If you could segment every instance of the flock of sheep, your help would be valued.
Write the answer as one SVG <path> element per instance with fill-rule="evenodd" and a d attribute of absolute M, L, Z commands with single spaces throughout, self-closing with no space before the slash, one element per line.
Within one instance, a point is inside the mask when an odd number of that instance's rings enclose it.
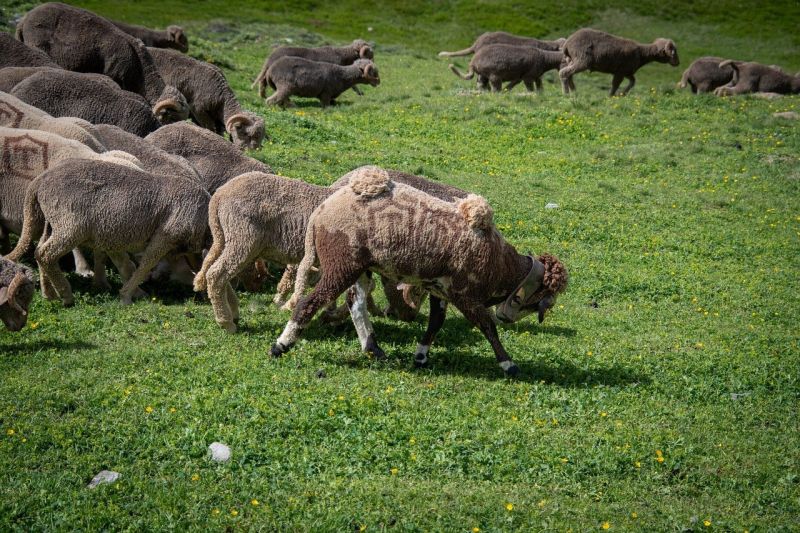
<path fill-rule="evenodd" d="M 287 265 L 274 302 L 294 311 L 290 321 L 270 351 L 277 357 L 289 349 L 318 310 L 334 321 L 350 313 L 363 350 L 383 358 L 368 316 L 375 313 L 412 321 L 425 297 L 430 294 L 429 324 L 416 350 L 415 365 L 426 365 L 430 346 L 442 324 L 450 302 L 487 337 L 503 370 L 512 376 L 519 371 L 498 339 L 496 322 L 513 322 L 535 312 L 540 323 L 568 282 L 567 270 L 554 255 L 520 255 L 495 229 L 492 207 L 482 197 L 408 173 L 368 166 L 355 169 L 327 188 L 275 175 L 267 165 L 244 154 L 244 148 L 259 148 L 265 137 L 264 119 L 241 108 L 220 68 L 184 55 L 189 45 L 183 30 L 175 25 L 162 32 L 110 21 L 86 10 L 50 2 L 32 9 L 18 24 L 16 38 L 0 32 L 0 247 L 10 249 L 9 233 L 20 235 L 16 247 L 0 260 L 0 318 L 11 331 L 23 328 L 35 286 L 31 270 L 17 263 L 34 246 L 43 297 L 73 304 L 72 288 L 59 267 L 59 258 L 72 252 L 78 274 L 93 276 L 93 284 L 107 289 L 106 262 L 110 258 L 124 282 L 119 294 L 124 304 L 143 294 L 139 286 L 158 267 L 208 293 L 218 325 L 233 333 L 237 328 L 239 309 L 234 283 L 257 288 L 266 272 L 264 261 Z M 440 55 L 474 55 L 471 64 L 467 78 L 477 75 L 479 87 L 497 90 L 523 82 L 529 90 L 541 86 L 541 74 L 558 67 L 565 93 L 574 91 L 573 75 L 585 69 L 613 73 L 612 95 L 626 77 L 630 91 L 637 68 L 652 60 L 678 65 L 675 43 L 662 38 L 647 46 L 587 28 L 558 41 L 540 41 L 498 32 L 482 35 L 470 49 Z M 266 102 L 288 106 L 292 95 L 318 98 L 325 107 L 346 90 L 381 83 L 370 44 L 358 39 L 348 46 L 312 48 L 280 47 L 269 56 L 254 83 L 263 97 L 269 85 L 275 92 Z M 781 91 L 784 86 L 771 81 L 787 75 L 790 89 L 797 93 L 799 81 L 770 66 L 765 72 L 749 63 L 715 60 L 693 64 L 683 78 L 700 92 L 720 87 L 733 94 L 746 84 L 754 90 Z M 381 311 L 372 301 L 372 273 L 380 274 L 389 306 Z M 87 262 L 81 250 L 92 249 L 93 266 Z M 336 308 L 337 298 L 344 292 L 346 305 Z M 317 280 L 311 294 L 304 296 L 308 284 Z"/>

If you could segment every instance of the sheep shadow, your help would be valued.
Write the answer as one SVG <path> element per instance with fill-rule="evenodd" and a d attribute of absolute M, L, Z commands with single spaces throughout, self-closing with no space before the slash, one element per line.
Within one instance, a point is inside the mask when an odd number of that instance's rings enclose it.
<path fill-rule="evenodd" d="M 0 356 L 22 356 L 31 355 L 41 351 L 54 349 L 60 352 L 67 350 L 87 350 L 96 348 L 96 345 L 82 340 L 71 340 L 71 341 L 47 339 L 40 339 L 29 341 L 15 342 L 13 332 L 9 337 L 0 339 Z"/>

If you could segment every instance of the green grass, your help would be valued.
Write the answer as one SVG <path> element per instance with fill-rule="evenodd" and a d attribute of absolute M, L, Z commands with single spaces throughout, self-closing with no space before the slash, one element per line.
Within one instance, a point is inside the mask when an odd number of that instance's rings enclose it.
<path fill-rule="evenodd" d="M 243 331 L 230 336 L 215 326 L 209 305 L 176 285 L 145 285 L 154 298 L 123 308 L 113 295 L 92 291 L 85 280 L 70 276 L 77 298 L 73 309 L 35 297 L 29 326 L 19 333 L 0 332 L 0 530 L 215 529 L 472 531 L 600 529 L 606 521 L 612 530 L 796 530 L 800 527 L 798 310 L 800 301 L 800 130 L 797 122 L 773 117 L 774 111 L 800 111 L 798 96 L 774 100 L 696 96 L 674 89 L 683 68 L 699 55 L 714 54 L 751 58 L 799 71 L 798 3 L 769 4 L 743 12 L 736 3 L 628 2 L 610 11 L 599 2 L 533 3 L 294 3 L 178 3 L 174 2 L 84 3 L 105 15 L 153 25 L 187 21 L 193 55 L 220 63 L 245 106 L 264 115 L 272 140 L 254 154 L 281 174 L 326 185 L 359 164 L 372 163 L 422 174 L 482 194 L 494 206 L 497 225 L 519 249 L 558 254 L 571 271 L 571 286 L 542 326 L 529 321 L 501 329 L 501 339 L 524 373 L 516 382 L 504 378 L 485 339 L 452 311 L 431 354 L 431 369 L 412 370 L 412 352 L 425 324 L 376 319 L 376 330 L 390 360 L 378 364 L 361 353 L 352 325 L 330 328 L 315 322 L 288 356 L 272 361 L 267 351 L 289 316 L 270 305 L 274 280 L 263 295 L 242 293 Z M 579 74 L 577 97 L 563 98 L 556 85 L 545 83 L 545 95 L 473 93 L 473 84 L 456 79 L 434 52 L 466 47 L 478 32 L 499 28 L 552 38 L 585 24 L 646 40 L 662 35 L 676 39 L 682 66 L 647 65 L 630 97 L 607 99 L 608 75 Z M 271 45 L 288 37 L 302 44 L 340 43 L 362 35 L 374 40 L 383 84 L 361 98 L 347 92 L 338 107 L 322 110 L 310 99 L 287 111 L 265 107 L 249 87 Z M 216 440 L 234 449 L 230 464 L 212 464 L 205 449 Z M 104 467 L 123 474 L 119 482 L 88 491 L 87 482 Z"/>

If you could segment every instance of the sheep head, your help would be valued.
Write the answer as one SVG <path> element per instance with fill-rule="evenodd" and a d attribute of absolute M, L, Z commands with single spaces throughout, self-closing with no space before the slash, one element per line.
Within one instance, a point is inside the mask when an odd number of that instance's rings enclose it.
<path fill-rule="evenodd" d="M 368 42 L 358 39 L 353 41 L 352 45 L 353 49 L 358 51 L 360 59 L 368 59 L 372 60 L 374 58 L 374 54 L 372 46 Z"/>
<path fill-rule="evenodd" d="M 543 322 L 546 313 L 555 303 L 557 297 L 566 287 L 568 279 L 568 274 L 564 266 L 556 257 L 549 254 L 543 254 L 536 258 L 531 257 L 531 269 L 523 280 L 504 302 L 498 305 L 496 309 L 496 317 L 501 322 L 508 323 L 515 322 L 536 311 L 539 323 Z"/>
<path fill-rule="evenodd" d="M 232 141 L 236 147 L 242 150 L 247 149 L 256 149 L 260 148 L 266 136 L 264 120 L 253 113 L 244 111 L 231 116 L 226 122 L 226 130 L 230 135 Z"/>
<path fill-rule="evenodd" d="M 377 67 L 374 64 L 371 60 L 365 59 L 359 59 L 354 62 L 354 65 L 360 69 L 362 73 L 362 78 L 368 83 L 373 86 L 378 86 L 380 83 L 380 79 Z"/>
<path fill-rule="evenodd" d="M 26 324 L 28 311 L 34 292 L 34 283 L 32 275 L 30 271 L 26 269 L 24 270 L 18 270 L 8 286 L 0 288 L 0 319 L 10 331 L 20 331 Z"/>
<path fill-rule="evenodd" d="M 153 109 L 153 113 L 162 125 L 185 120 L 189 117 L 189 106 L 183 94 L 174 86 L 166 85 Z"/>
<path fill-rule="evenodd" d="M 673 41 L 669 39 L 660 38 L 653 42 L 659 53 L 659 61 L 661 62 L 668 63 L 673 66 L 679 66 L 679 59 L 677 49 Z"/>
<path fill-rule="evenodd" d="M 182 28 L 174 25 L 171 25 L 167 27 L 166 31 L 169 38 L 173 43 L 172 47 L 184 53 L 188 52 L 188 40 Z"/>

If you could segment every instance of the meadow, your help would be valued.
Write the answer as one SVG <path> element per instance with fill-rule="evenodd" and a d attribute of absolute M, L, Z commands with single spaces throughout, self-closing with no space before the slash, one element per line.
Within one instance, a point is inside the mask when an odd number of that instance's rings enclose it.
<path fill-rule="evenodd" d="M 763 4 L 623 1 L 610 8 L 597 1 L 475 2 L 187 2 L 146 0 L 139 2 L 77 2 L 105 16 L 158 27 L 179 23 L 189 32 L 190 55 L 220 65 L 244 106 L 264 116 L 270 140 L 252 155 L 283 175 L 326 185 L 360 164 L 374 164 L 427 176 L 483 195 L 494 206 L 496 226 L 519 250 L 555 253 L 570 269 L 570 286 L 541 326 L 531 319 L 501 329 L 501 340 L 523 372 L 515 381 L 504 378 L 484 337 L 452 309 L 430 354 L 430 368 L 413 369 L 413 350 L 426 325 L 424 315 L 411 324 L 378 317 L 374 329 L 389 359 L 380 363 L 361 353 L 353 326 L 313 323 L 300 343 L 282 359 L 270 359 L 269 349 L 290 316 L 270 304 L 280 270 L 260 294 L 242 293 L 242 329 L 232 336 L 215 325 L 209 303 L 186 287 L 151 283 L 143 287 L 152 297 L 123 308 L 114 294 L 95 291 L 87 280 L 69 274 L 77 300 L 71 309 L 36 295 L 27 328 L 18 333 L 0 332 L 0 530 L 30 530 L 556 531 L 791 531 L 800 529 L 800 277 L 800 127 L 773 113 L 800 110 L 800 96 L 768 100 L 749 96 L 722 99 L 675 88 L 684 68 L 701 55 L 735 56 L 800 71 L 800 3 L 788 1 Z M 607 98 L 610 75 L 578 73 L 577 95 L 565 98 L 548 73 L 543 94 L 479 92 L 452 74 L 436 52 L 465 48 L 483 31 L 499 29 L 546 38 L 564 36 L 585 25 L 649 42 L 660 36 L 675 40 L 682 65 L 650 64 L 641 70 L 630 96 Z M 382 84 L 359 97 L 348 91 L 332 109 L 302 98 L 290 109 L 267 108 L 250 86 L 271 46 L 341 44 L 356 38 L 374 40 Z M 102 468 L 121 472 L 120 481 L 91 490 L 85 486 Z M 210 462 L 206 447 L 218 440 L 234 451 L 229 463 Z M 2 7 L 3 24 L 31 6 L 14 0 Z"/>

